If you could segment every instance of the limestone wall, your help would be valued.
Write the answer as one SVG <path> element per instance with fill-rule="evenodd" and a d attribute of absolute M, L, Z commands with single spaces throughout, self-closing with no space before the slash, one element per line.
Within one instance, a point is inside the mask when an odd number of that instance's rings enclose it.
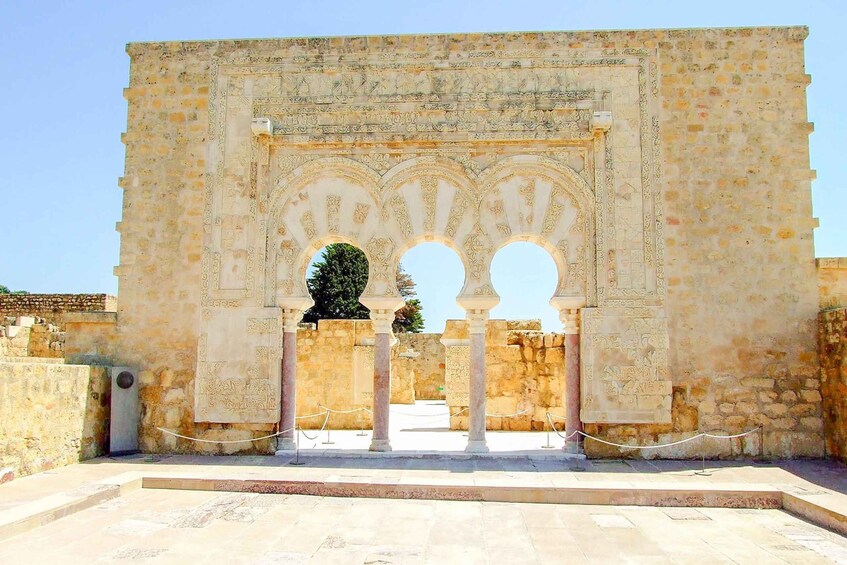
<path fill-rule="evenodd" d="M 16 476 L 27 475 L 95 457 L 104 453 L 107 448 L 110 379 L 106 368 L 43 362 L 34 359 L 24 362 L 0 362 L 0 468 L 12 467 Z"/>
<path fill-rule="evenodd" d="M 821 392 L 823 399 L 823 410 L 827 452 L 828 455 L 847 461 L 847 308 L 840 308 L 821 312 L 819 318 L 819 337 L 822 372 L 821 379 Z"/>
<path fill-rule="evenodd" d="M 444 392 L 445 378 L 445 354 L 444 347 L 440 341 L 442 334 L 436 333 L 406 333 L 397 335 L 399 342 L 392 350 L 392 372 L 396 373 L 400 381 L 409 381 L 414 383 L 414 399 L 419 400 L 441 400 L 445 398 Z M 407 372 L 412 374 L 405 376 Z"/>
<path fill-rule="evenodd" d="M 72 312 L 101 311 L 117 311 L 117 297 L 105 294 L 0 294 L 0 317 L 35 316 L 43 318 L 48 322 L 60 326 L 63 322 L 65 313 Z"/>
<path fill-rule="evenodd" d="M 847 305 L 847 258 L 816 258 L 820 305 L 821 309 L 840 307 Z"/>
<path fill-rule="evenodd" d="M 107 365 L 113 364 L 116 358 L 117 338 L 117 315 L 113 312 L 78 312 L 65 315 L 65 338 L 64 353 L 66 360 L 70 363 Z"/>
<path fill-rule="evenodd" d="M 223 115 L 229 131 L 248 132 L 250 118 L 268 109 L 226 106 L 226 77 L 250 75 L 249 61 L 310 60 L 343 51 L 345 58 L 403 56 L 423 69 L 437 55 L 457 61 L 456 69 L 476 61 L 534 65 L 536 60 L 578 58 L 602 51 L 613 63 L 630 55 L 644 60 L 643 73 L 600 75 L 589 84 L 648 94 L 658 105 L 654 119 L 627 118 L 612 127 L 610 152 L 594 154 L 593 140 L 575 140 L 579 155 L 567 153 L 543 135 L 545 117 L 516 117 L 504 133 L 478 135 L 458 118 L 445 122 L 452 153 L 441 155 L 473 177 L 499 159 L 529 154 L 566 161 L 575 174 L 599 187 L 624 212 L 636 204 L 632 190 L 649 184 L 655 196 L 656 237 L 640 243 L 627 240 L 624 234 L 643 219 L 602 232 L 602 237 L 629 247 L 602 252 L 587 281 L 596 284 L 598 308 L 655 308 L 666 316 L 669 340 L 666 376 L 672 385 L 670 424 L 591 424 L 588 432 L 642 443 L 680 439 L 700 430 L 737 432 L 764 425 L 765 453 L 784 456 L 824 454 L 816 337 L 818 288 L 813 249 L 806 88 L 810 81 L 804 66 L 805 27 L 425 36 L 132 44 L 125 143 L 127 150 L 119 268 L 119 362 L 143 368 L 143 448 L 149 451 L 198 449 L 190 444 L 165 445 L 153 426 L 178 421 L 181 433 L 203 437 L 253 437 L 273 427 L 267 424 L 212 424 L 194 421 L 194 384 L 203 319 L 237 313 L 242 304 L 262 307 L 274 293 L 246 274 L 251 268 L 264 274 L 265 247 L 253 245 L 252 212 L 268 215 L 267 170 L 295 172 L 306 160 L 295 154 L 269 156 L 267 145 L 220 141 L 215 129 Z M 432 156 L 438 141 L 415 146 L 415 135 L 399 136 L 390 153 L 361 154 L 359 141 L 381 143 L 374 133 L 333 133 L 345 124 L 297 124 L 292 116 L 288 129 L 325 127 L 326 135 L 303 135 L 300 141 L 313 156 L 331 158 L 341 153 L 381 172 L 408 157 Z M 211 201 L 214 188 L 231 214 L 204 234 L 205 200 Z M 238 101 L 260 88 L 270 92 L 278 83 L 264 77 L 239 79 Z M 643 158 L 621 162 L 608 171 L 602 165 L 633 146 L 641 149 Z M 565 65 L 560 83 L 582 88 L 579 72 Z M 220 241 L 220 256 L 203 259 L 204 238 Z M 741 446 L 708 445 L 707 455 L 728 455 Z M 502 88 L 519 89 L 536 82 L 507 79 Z M 270 444 L 244 444 L 242 451 L 264 451 Z M 291 229 L 311 231 L 314 226 L 293 222 Z M 608 453 L 589 444 L 591 456 Z M 440 122 L 425 132 L 430 137 L 439 131 Z M 758 451 L 753 440 L 743 449 Z M 210 186 L 214 177 L 226 186 Z M 225 150 L 228 162 L 216 160 Z"/>
<path fill-rule="evenodd" d="M 564 335 L 542 332 L 539 320 L 522 321 L 490 320 L 487 325 L 486 338 L 486 413 L 491 415 L 485 421 L 488 430 L 545 430 L 547 411 L 559 416 L 564 416 Z M 442 340 L 447 350 L 446 396 L 450 413 L 459 415 L 451 417 L 451 429 L 467 430 L 468 425 L 468 412 L 459 413 L 468 407 L 467 346 L 468 335 L 466 320 L 448 320 Z"/>

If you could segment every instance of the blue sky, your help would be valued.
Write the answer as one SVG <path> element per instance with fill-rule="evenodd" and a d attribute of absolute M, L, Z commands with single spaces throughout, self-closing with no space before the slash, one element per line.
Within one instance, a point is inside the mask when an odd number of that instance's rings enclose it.
<path fill-rule="evenodd" d="M 126 42 L 158 40 L 487 31 L 717 27 L 808 24 L 807 71 L 813 78 L 808 94 L 810 121 L 815 122 L 815 133 L 810 137 L 813 167 L 818 175 L 813 187 L 815 214 L 822 221 L 815 238 L 817 256 L 847 256 L 847 191 L 847 161 L 842 154 L 847 146 L 847 118 L 843 98 L 847 85 L 843 53 L 843 32 L 847 19 L 847 1 L 749 2 L 714 0 L 710 2 L 569 0 L 549 1 L 321 1 L 231 2 L 190 1 L 98 2 L 41 2 L 6 0 L 0 6 L 0 72 L 4 87 L 0 91 L 0 218 L 0 284 L 33 292 L 117 292 L 117 282 L 111 270 L 118 262 L 119 238 L 113 227 L 120 218 L 122 193 L 115 182 L 123 173 L 124 148 L 119 139 L 126 126 L 126 105 L 121 92 L 128 82 L 129 60 L 124 51 Z M 555 313 L 547 304 L 556 276 L 551 259 L 539 249 L 515 243 L 495 258 L 494 283 L 504 302 L 493 315 L 512 318 L 542 317 L 547 330 L 559 329 Z M 411 250 L 403 263 L 418 283 L 429 331 L 440 331 L 445 318 L 462 316 L 453 302 L 463 276 L 458 260 L 448 249 L 428 246 Z"/>

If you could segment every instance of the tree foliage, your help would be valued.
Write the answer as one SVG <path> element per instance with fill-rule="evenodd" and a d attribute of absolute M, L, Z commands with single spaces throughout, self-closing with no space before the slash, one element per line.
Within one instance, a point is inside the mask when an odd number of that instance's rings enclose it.
<path fill-rule="evenodd" d="M 0 285 L 0 294 L 7 294 L 24 295 L 29 294 L 29 292 L 24 290 L 12 291 L 7 287 L 3 285 Z"/>
<path fill-rule="evenodd" d="M 307 286 L 315 305 L 304 313 L 304 322 L 314 323 L 322 319 L 368 319 L 369 310 L 357 300 L 367 285 L 368 273 L 368 263 L 364 253 L 356 247 L 344 243 L 328 245 L 324 250 L 319 261 L 314 264 L 314 271 L 307 281 Z M 420 301 L 416 298 L 415 283 L 408 274 L 400 266 L 396 276 L 396 284 L 406 303 L 397 313 L 393 325 L 394 332 L 422 332 L 424 322 Z"/>

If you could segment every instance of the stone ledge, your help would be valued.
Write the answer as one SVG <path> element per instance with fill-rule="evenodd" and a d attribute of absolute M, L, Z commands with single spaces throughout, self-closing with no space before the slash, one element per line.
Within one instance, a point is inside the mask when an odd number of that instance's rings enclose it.
<path fill-rule="evenodd" d="M 117 313 L 108 311 L 91 311 L 87 312 L 73 312 L 65 314 L 64 319 L 66 323 L 90 323 L 113 324 L 117 324 Z"/>

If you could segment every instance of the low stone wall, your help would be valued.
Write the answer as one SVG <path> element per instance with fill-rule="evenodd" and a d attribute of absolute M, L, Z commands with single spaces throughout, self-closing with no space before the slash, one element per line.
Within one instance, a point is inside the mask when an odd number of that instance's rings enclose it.
<path fill-rule="evenodd" d="M 117 349 L 117 314 L 113 312 L 77 312 L 65 314 L 65 334 L 64 354 L 66 359 L 69 363 L 103 365 L 110 365 L 114 363 Z"/>
<path fill-rule="evenodd" d="M 55 325 L 62 326 L 65 314 L 69 312 L 108 311 L 113 312 L 117 311 L 117 298 L 107 294 L 0 294 L 0 317 L 37 316 Z"/>
<path fill-rule="evenodd" d="M 0 468 L 11 468 L 16 476 L 28 475 L 102 455 L 107 450 L 110 381 L 107 368 L 63 364 L 50 360 L 41 364 L 36 358 L 30 362 L 0 362 Z"/>
<path fill-rule="evenodd" d="M 819 316 L 819 336 L 820 358 L 822 371 L 821 378 L 821 392 L 823 399 L 823 414 L 827 454 L 847 462 L 847 307 L 821 312 Z"/>
<path fill-rule="evenodd" d="M 540 320 L 489 320 L 486 333 L 486 413 L 499 415 L 486 418 L 486 427 L 490 430 L 543 430 L 547 424 L 546 415 L 548 411 L 557 416 L 564 416 L 564 396 L 565 377 L 564 354 L 564 334 L 542 333 Z M 456 364 L 456 378 L 451 378 L 451 365 L 447 369 L 446 395 L 450 413 L 455 414 L 467 407 L 468 383 L 467 357 L 469 352 L 465 343 L 468 339 L 467 324 L 465 320 L 448 320 L 441 340 L 447 345 L 449 365 Z M 466 430 L 468 426 L 468 412 L 451 417 L 451 429 Z M 452 348 L 456 348 L 454 358 Z"/>
<path fill-rule="evenodd" d="M 415 400 L 444 400 L 445 372 L 445 354 L 444 347 L 440 340 L 442 335 L 437 333 L 405 333 L 397 335 L 399 342 L 392 350 L 392 373 L 399 374 L 399 380 L 413 383 Z"/>
<path fill-rule="evenodd" d="M 373 344 L 374 336 L 370 320 L 322 320 L 315 326 L 302 325 L 297 334 L 297 414 L 303 416 L 323 412 L 322 405 L 341 412 L 372 407 L 372 396 L 362 393 L 356 385 L 357 376 L 368 385 L 368 374 L 357 375 L 354 346 L 367 346 Z M 370 413 L 362 411 L 347 413 L 332 413 L 327 426 L 336 429 L 357 429 L 363 424 L 369 428 L 371 424 Z M 306 429 L 320 428 L 325 420 L 321 417 L 297 420 Z M 372 385 L 373 374 L 372 364 L 369 377 Z M 393 389 L 398 388 L 392 380 Z"/>
<path fill-rule="evenodd" d="M 820 305 L 821 309 L 847 306 L 847 258 L 818 258 L 816 261 L 818 280 Z"/>

